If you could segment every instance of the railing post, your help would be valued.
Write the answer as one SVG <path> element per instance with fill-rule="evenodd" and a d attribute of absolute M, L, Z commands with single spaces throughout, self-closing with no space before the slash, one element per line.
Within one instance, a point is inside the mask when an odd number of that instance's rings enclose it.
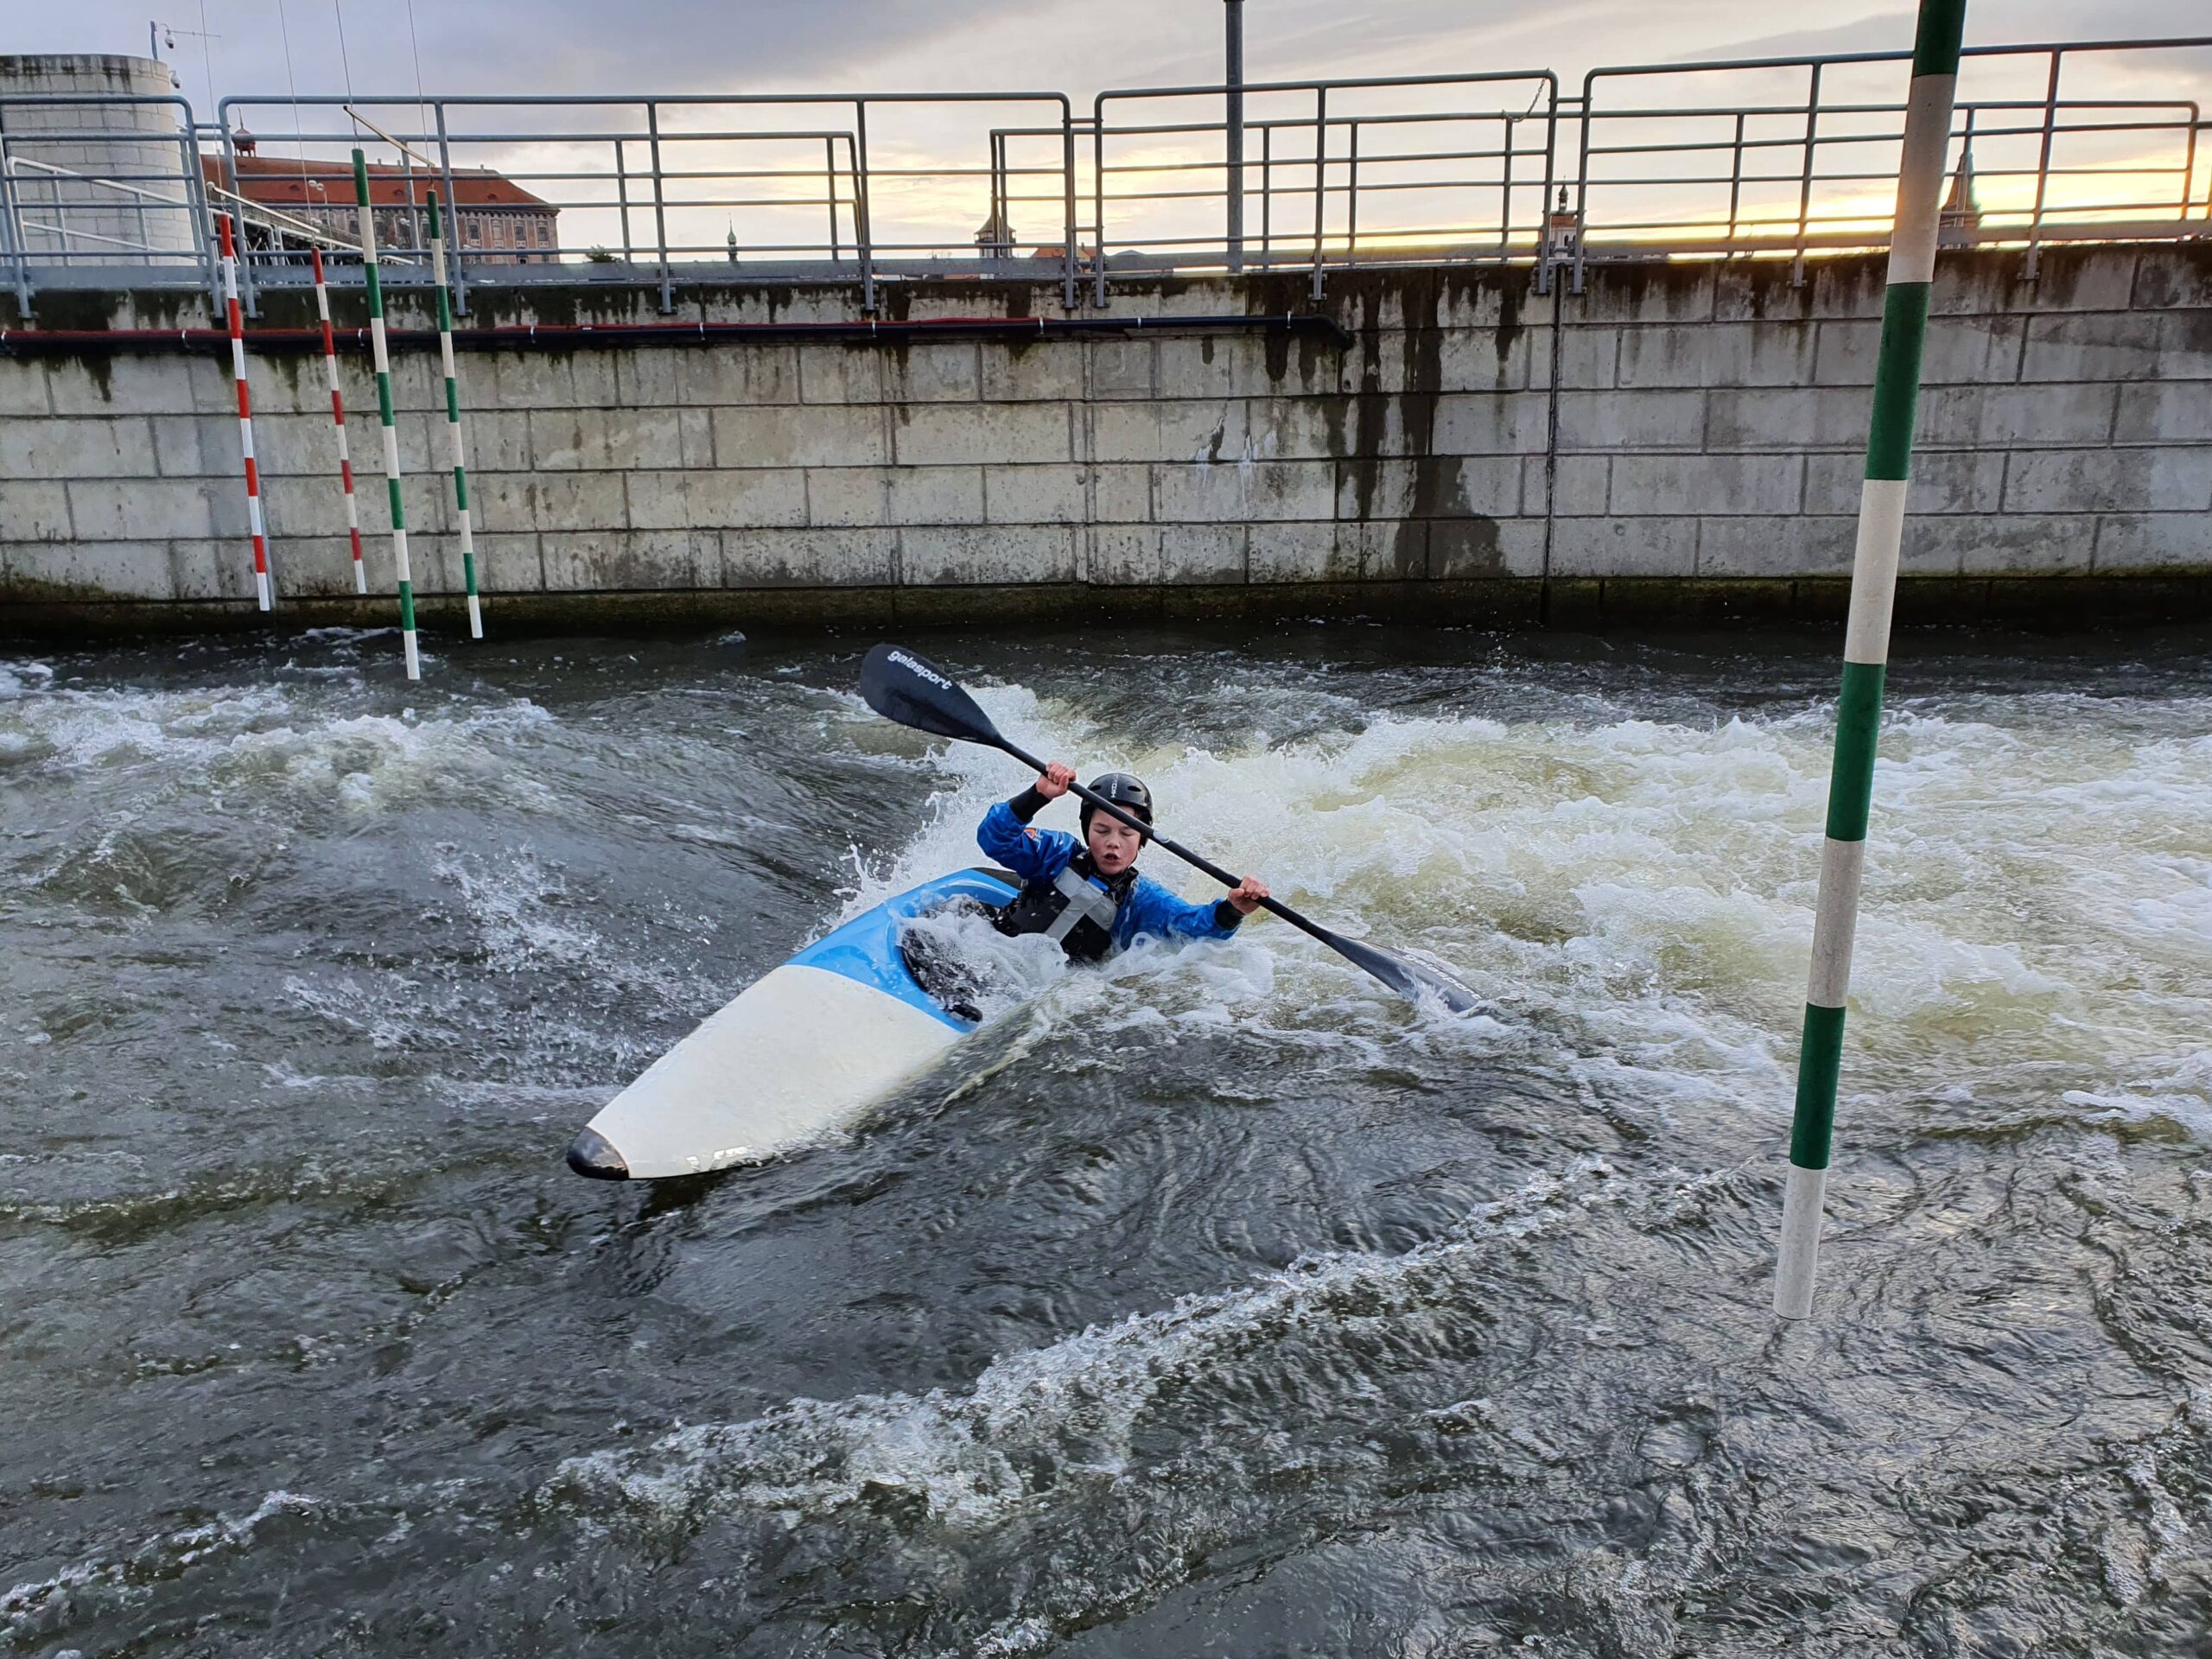
<path fill-rule="evenodd" d="M 1272 199 L 1272 176 L 1271 146 L 1273 123 L 1262 124 L 1262 237 L 1263 265 L 1272 270 L 1271 202 Z"/>
<path fill-rule="evenodd" d="M 1071 104 L 1063 100 L 1064 232 L 1063 306 L 1071 312 L 1077 308 L 1077 264 L 1078 230 L 1077 222 L 1075 141 Z"/>
<path fill-rule="evenodd" d="M 1746 117 L 1740 111 L 1735 116 L 1727 238 L 1729 245 L 1727 257 L 1734 257 L 1733 241 L 1738 227 L 1742 177 L 1744 137 Z"/>
<path fill-rule="evenodd" d="M 665 226 L 664 182 L 656 104 L 648 102 L 646 107 L 661 301 L 660 308 L 664 315 L 673 312 L 672 290 Z"/>
<path fill-rule="evenodd" d="M 866 99 L 855 99 L 855 202 L 856 251 L 861 268 L 863 313 L 873 314 L 876 308 L 870 214 L 869 169 L 868 162 Z"/>
<path fill-rule="evenodd" d="M 1965 107 L 1965 117 L 1961 137 L 1961 166 L 1971 179 L 1972 143 L 1978 110 L 1978 105 L 1969 105 Z M 1968 225 L 1962 239 L 1970 245 L 1979 239 L 1975 234 L 1978 226 Z M 1939 244 L 1942 238 L 1942 229 L 1939 223 Z"/>
<path fill-rule="evenodd" d="M 626 184 L 626 140 L 618 139 L 614 143 L 619 213 L 625 266 L 634 265 L 634 252 L 630 221 L 630 208 Z"/>
<path fill-rule="evenodd" d="M 67 223 L 68 205 L 61 196 L 59 173 L 46 172 L 40 181 L 48 192 L 53 237 L 55 244 L 55 258 L 65 270 L 73 269 L 77 255 L 72 245 L 72 232 Z"/>
<path fill-rule="evenodd" d="M 468 315 L 467 286 L 465 268 L 465 238 L 459 234 L 461 226 L 461 210 L 455 188 L 450 157 L 450 147 L 445 104 L 442 99 L 434 104 L 439 151 L 439 162 L 448 214 L 455 234 L 451 238 L 451 277 L 454 308 L 461 315 Z"/>
<path fill-rule="evenodd" d="M 1535 234 L 1537 270 L 1536 292 L 1547 295 L 1552 293 L 1552 266 L 1548 225 L 1551 198 L 1557 133 L 1558 89 L 1555 79 L 1548 79 L 1547 124 L 1543 156 L 1542 181 L 1538 198 L 1539 207 Z"/>
<path fill-rule="evenodd" d="M 1093 134 L 1094 141 L 1094 226 L 1095 242 L 1093 256 L 1094 305 L 1103 310 L 1108 304 L 1106 269 L 1107 243 L 1105 214 L 1104 99 L 1103 93 L 1094 103 Z"/>
<path fill-rule="evenodd" d="M 1802 286 L 1803 280 L 1807 236 L 1809 220 L 1809 203 L 1815 164 L 1818 106 L 1822 66 L 1817 61 L 1811 66 L 1808 102 L 1796 245 L 1792 268 L 1792 286 Z"/>
<path fill-rule="evenodd" d="M 187 161 L 185 188 L 186 210 L 204 280 L 207 283 L 212 304 L 217 299 L 219 282 L 219 266 L 213 240 L 213 223 L 208 207 L 197 130 L 189 126 L 188 110 Z"/>
<path fill-rule="evenodd" d="M 1003 226 L 1005 219 L 1004 133 L 995 128 L 987 137 L 988 191 L 987 225 Z"/>
<path fill-rule="evenodd" d="M 1348 263 L 1354 266 L 1357 264 L 1357 211 L 1359 124 L 1356 117 L 1349 124 L 1348 167 Z"/>
<path fill-rule="evenodd" d="M 2063 60 L 2063 48 L 2051 49 L 2044 123 L 2029 241 L 2022 278 L 2031 283 L 2039 279 L 2040 245 L 2054 138 L 2057 99 Z"/>
<path fill-rule="evenodd" d="M 230 203 L 234 206 L 242 200 L 236 163 L 236 156 L 229 119 L 229 99 L 219 103 L 219 121 L 223 138 L 226 186 Z M 240 273 L 243 303 L 246 315 L 258 316 L 257 289 L 251 260 L 246 260 Z M 210 276 L 211 299 L 221 303 L 217 289 L 219 279 Z M 212 239 L 214 233 L 212 220 L 200 231 L 202 237 Z"/>
<path fill-rule="evenodd" d="M 2181 197 L 2177 212 L 2177 219 L 2184 221 L 2188 218 L 2195 175 L 2197 132 L 2202 124 L 2201 113 L 2192 102 L 2185 148 L 2185 156 L 2182 175 Z"/>
<path fill-rule="evenodd" d="M 1317 302 L 1323 297 L 1325 280 L 1323 268 L 1326 186 L 1325 182 L 1326 146 L 1325 86 L 1316 86 L 1314 182 L 1315 208 L 1312 262 L 1311 297 Z"/>
<path fill-rule="evenodd" d="M 1243 24 L 1243 0 L 1225 0 L 1225 238 L 1228 270 L 1240 273 L 1243 268 L 1243 190 L 1244 123 Z"/>
<path fill-rule="evenodd" d="M 2212 174 L 2208 174 L 2204 217 L 2208 223 L 2212 223 Z M 2193 122 L 2191 131 L 2192 154 L 2196 132 L 2206 124 L 2201 118 Z"/>
<path fill-rule="evenodd" d="M 1579 149 L 1573 265 L 1570 292 L 1580 296 L 1585 290 L 1586 251 L 1591 225 L 1587 204 L 1591 134 L 1594 109 L 1594 73 L 1586 79 L 1579 114 Z M 1544 207 L 1548 213 L 1548 200 Z"/>
<path fill-rule="evenodd" d="M 1500 232 L 1499 243 L 1501 263 L 1506 258 L 1510 251 L 1510 208 L 1512 188 L 1512 170 L 1515 146 L 1515 130 L 1518 118 L 1507 113 L 1502 118 L 1504 129 L 1502 164 Z"/>
<path fill-rule="evenodd" d="M 824 137 L 825 151 L 825 174 L 829 208 L 830 259 L 833 266 L 841 257 L 841 229 L 838 218 L 838 199 L 835 158 L 835 137 Z"/>

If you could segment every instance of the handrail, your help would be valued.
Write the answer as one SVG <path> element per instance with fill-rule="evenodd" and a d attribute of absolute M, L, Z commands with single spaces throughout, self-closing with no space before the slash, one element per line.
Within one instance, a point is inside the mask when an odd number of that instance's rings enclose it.
<path fill-rule="evenodd" d="M 884 283 L 925 275 L 1058 280 L 1064 306 L 1111 306 L 1116 271 L 1302 270 L 1317 301 L 1332 271 L 1414 260 L 1532 264 L 1540 292 L 1557 270 L 1578 289 L 1592 259 L 1789 254 L 1799 281 L 1808 255 L 1886 244 L 1890 211 L 1885 149 L 1898 143 L 1905 105 L 1864 72 L 1907 61 L 1897 50 L 1596 67 L 1571 94 L 1548 68 L 1243 83 L 1237 130 L 1253 142 L 1229 163 L 1226 84 L 1108 88 L 1083 113 L 1060 92 L 226 96 L 203 130 L 181 97 L 60 93 L 0 97 L 0 270 L 27 308 L 35 283 L 160 279 L 164 261 L 213 284 L 211 205 L 263 227 L 241 257 L 241 299 L 252 310 L 262 285 L 297 283 L 289 249 L 353 246 L 352 121 L 378 121 L 404 151 L 388 188 L 395 254 L 421 239 L 407 221 L 433 183 L 455 210 L 451 281 L 463 314 L 474 285 L 582 278 L 652 285 L 665 314 L 683 289 L 729 279 L 852 283 L 872 315 Z M 2031 280 L 2048 241 L 2207 235 L 2212 222 L 2202 92 L 2184 81 L 2183 54 L 2212 54 L 2209 35 L 1982 46 L 1965 51 L 1952 154 L 1974 188 L 1946 229 L 1946 244 L 2021 247 Z M 297 162 L 329 195 L 266 202 L 256 185 Z M 176 214 L 157 236 L 93 215 L 111 197 L 114 213 Z M 160 122 L 101 124 L 126 105 L 166 106 Z M 41 145 L 114 146 L 106 164 Z M 249 115 L 266 129 L 257 162 L 246 160 Z M 1014 215 L 1046 223 L 1019 244 Z M 401 284 L 423 275 L 396 263 L 387 277 Z"/>
<path fill-rule="evenodd" d="M 1338 195 L 1345 204 L 1347 264 L 1357 262 L 1360 129 L 1363 124 L 1503 122 L 1508 134 L 1503 149 L 1491 153 L 1459 149 L 1431 155 L 1369 155 L 1367 167 L 1500 159 L 1498 177 L 1402 182 L 1410 188 L 1497 192 L 1500 248 L 1513 242 L 1514 209 L 1513 156 L 1541 155 L 1544 162 L 1530 243 L 1538 260 L 1540 288 L 1547 283 L 1549 264 L 1542 257 L 1542 213 L 1549 196 L 1560 100 L 1557 74 L 1541 68 L 1431 75 L 1242 83 L 1235 91 L 1244 110 L 1276 94 L 1311 95 L 1313 114 L 1293 118 L 1243 116 L 1243 130 L 1261 131 L 1261 264 L 1274 265 L 1273 205 L 1277 193 L 1310 196 L 1314 220 L 1306 264 L 1312 299 L 1322 297 L 1330 257 L 1327 205 Z M 1108 304 L 1111 239 L 1107 232 L 1108 181 L 1116 175 L 1152 170 L 1141 165 L 1112 168 L 1106 159 L 1106 140 L 1217 130 L 1217 123 L 1150 122 L 1109 128 L 1107 113 L 1109 104 L 1230 96 L 1225 83 L 1154 88 L 1108 89 L 1095 97 L 1090 124 L 1093 138 L 1093 220 L 1098 240 L 1094 264 L 1093 303 Z M 1328 111 L 1328 99 L 1382 90 L 1436 90 L 1515 83 L 1535 87 L 1524 109 L 1385 112 L 1375 117 Z M 1123 192 L 1113 199 L 1121 203 L 1218 199 L 1250 194 L 1249 157 L 1237 163 L 1241 177 L 1230 179 L 1226 163 L 1197 162 L 1195 168 L 1224 174 L 1220 188 L 1192 192 Z M 1308 156 L 1276 156 L 1274 134 L 1301 129 L 1312 135 Z M 1542 145 L 1516 146 L 1512 140 L 1515 123 L 1541 119 L 1545 137 Z M 1246 261 L 1243 240 L 1223 238 L 1223 263 L 1234 270 Z M 1313 180 L 1303 188 L 1277 184 L 1276 168 L 1310 168 Z M 1150 245 L 1193 245 L 1193 238 L 1154 232 L 1142 238 Z M 1329 168 L 1340 162 L 1346 170 L 1343 186 L 1330 185 Z M 1331 139 L 1343 134 L 1342 156 L 1332 156 Z"/>
<path fill-rule="evenodd" d="M 1840 143 L 1897 141 L 1902 132 L 1902 104 L 1821 103 L 1820 90 L 1823 72 L 1843 67 L 1907 62 L 1909 49 L 1787 57 L 1750 58 L 1684 63 L 1599 66 L 1585 73 L 1580 98 L 1575 217 L 1586 233 L 1578 240 L 1572 281 L 1578 291 L 1583 282 L 1587 234 L 1595 230 L 1592 188 L 1645 188 L 1716 181 L 1731 185 L 1731 224 L 1743 183 L 1740 157 L 1745 147 L 1799 149 L 1803 158 L 1798 173 L 1800 245 L 1793 251 L 1793 280 L 1802 281 L 1815 192 L 1820 185 L 1861 181 L 1819 172 L 1819 154 Z M 2177 121 L 2128 128 L 2176 134 L 2183 155 L 2179 168 L 2159 170 L 2183 177 L 2176 225 L 2188 221 L 2197 162 L 2196 134 L 2203 124 L 2194 100 L 2064 99 L 2060 83 L 2068 59 L 2126 52 L 2169 54 L 2212 49 L 2212 36 L 2177 36 L 2089 41 L 1995 44 L 1964 49 L 1961 80 L 1971 64 L 1995 60 L 2049 60 L 2043 97 L 2037 99 L 1974 99 L 1963 83 L 1952 138 L 1964 143 L 2032 136 L 2039 143 L 2032 200 L 2027 209 L 2027 247 L 2022 276 L 2033 281 L 2049 218 L 2050 181 L 2068 172 L 2052 162 L 2060 139 L 2116 130 L 2109 124 L 2061 124 L 2061 113 L 2070 110 L 2158 107 L 2186 109 Z M 1605 122 L 1704 119 L 1732 117 L 1737 126 L 1732 140 L 1696 149 L 1727 148 L 1738 158 L 1727 180 L 1655 179 L 1616 181 L 1593 178 L 1592 162 L 1597 156 L 1687 151 L 1685 143 L 1634 151 L 1593 143 L 1593 134 Z M 1599 98 L 1601 83 L 1669 76 L 1707 78 L 1734 73 L 1770 74 L 1777 71 L 1802 72 L 1807 78 L 1807 97 L 1801 105 L 1749 105 L 1739 99 L 1723 105 L 1605 107 Z M 1898 129 L 1878 134 L 1820 132 L 1821 116 L 1897 115 Z M 1805 131 L 1795 139 L 1745 138 L 1745 118 L 1802 116 Z M 1977 111 L 1993 109 L 2033 111 L 2042 118 L 2029 130 L 1974 130 Z M 1975 168 L 1976 178 L 2014 176 L 2013 170 Z M 2122 205 L 2139 211 L 2154 205 L 2145 201 Z M 2208 182 L 2208 213 L 2212 213 L 2212 182 Z"/>

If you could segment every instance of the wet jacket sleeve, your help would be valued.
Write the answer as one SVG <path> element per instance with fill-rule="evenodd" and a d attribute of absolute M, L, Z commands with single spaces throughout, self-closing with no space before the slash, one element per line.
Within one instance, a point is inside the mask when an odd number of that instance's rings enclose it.
<path fill-rule="evenodd" d="M 1151 879 L 1141 876 L 1123 909 L 1123 917 L 1117 928 L 1125 944 L 1144 935 L 1169 938 L 1221 939 L 1231 937 L 1242 918 L 1226 901 L 1192 903 L 1182 899 Z"/>
<path fill-rule="evenodd" d="M 1026 880 L 1052 877 L 1066 864 L 1075 848 L 1074 839 L 1063 832 L 1030 828 L 1020 810 L 1035 793 L 1026 790 L 1022 797 L 993 805 L 983 817 L 977 832 L 978 846 L 995 863 Z M 1038 806 L 1028 808 L 1033 816 Z"/>

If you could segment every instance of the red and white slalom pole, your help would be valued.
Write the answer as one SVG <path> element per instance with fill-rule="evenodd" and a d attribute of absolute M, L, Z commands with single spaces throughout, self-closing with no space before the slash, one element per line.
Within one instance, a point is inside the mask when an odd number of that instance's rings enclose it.
<path fill-rule="evenodd" d="M 358 594 L 365 594 L 367 591 L 361 541 L 338 364 L 321 249 L 310 247 L 312 271 L 336 435 L 342 489 L 348 524 L 352 562 Z"/>
<path fill-rule="evenodd" d="M 245 474 L 258 607 L 265 613 L 274 607 L 254 442 L 237 277 L 237 256 L 232 219 L 229 214 L 218 214 L 217 218 L 226 291 L 227 317 L 242 441 Z"/>

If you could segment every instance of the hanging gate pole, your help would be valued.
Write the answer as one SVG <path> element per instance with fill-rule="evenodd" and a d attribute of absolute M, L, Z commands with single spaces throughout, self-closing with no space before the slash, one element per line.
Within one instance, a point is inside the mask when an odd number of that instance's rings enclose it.
<path fill-rule="evenodd" d="M 232 217 L 226 213 L 216 216 L 225 285 L 226 308 L 240 429 L 251 551 L 258 607 L 263 613 L 273 609 L 273 597 L 251 418 L 238 294 L 237 249 Z"/>
<path fill-rule="evenodd" d="M 1845 1015 L 1910 462 L 1912 441 L 1966 0 L 1920 0 L 1852 583 L 1838 715 L 1773 1307 L 1782 1318 L 1810 1316 L 1838 1085 Z"/>
<path fill-rule="evenodd" d="M 481 639 L 483 633 L 458 392 L 452 328 L 452 312 L 448 293 L 443 226 L 445 221 L 437 190 L 429 192 L 429 245 L 435 283 L 453 480 L 455 493 L 459 540 L 464 573 L 471 638 Z"/>
<path fill-rule="evenodd" d="M 338 365 L 324 268 L 319 247 L 310 247 L 312 273 L 336 435 L 342 492 L 344 497 L 357 595 L 367 594 L 363 552 Z"/>
<path fill-rule="evenodd" d="M 402 491 L 401 473 L 381 284 L 376 248 L 375 230 L 365 153 L 358 148 L 352 151 L 378 406 L 406 676 L 411 681 L 422 677 Z"/>

